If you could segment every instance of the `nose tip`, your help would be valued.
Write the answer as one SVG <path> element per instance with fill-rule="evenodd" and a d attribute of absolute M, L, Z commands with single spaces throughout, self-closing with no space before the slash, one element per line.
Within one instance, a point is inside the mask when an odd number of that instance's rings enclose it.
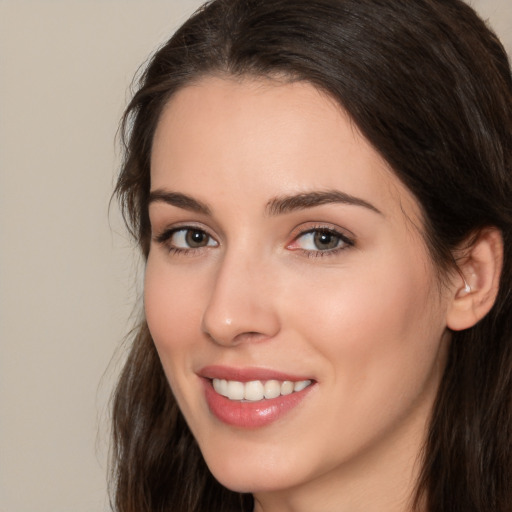
<path fill-rule="evenodd" d="M 274 337 L 279 330 L 279 324 L 275 312 L 263 307 L 262 303 L 259 308 L 253 308 L 247 299 L 244 301 L 236 301 L 230 312 L 217 308 L 215 303 L 210 303 L 203 317 L 203 331 L 217 344 L 225 346 L 233 346 L 245 342 L 251 342 L 262 341 Z M 218 303 L 218 296 L 214 301 Z"/>
<path fill-rule="evenodd" d="M 271 279 L 269 275 L 261 272 L 255 275 L 254 270 L 250 273 L 245 272 L 241 274 L 234 271 L 234 269 L 223 268 L 217 277 L 208 303 L 205 309 L 202 320 L 202 329 L 215 343 L 225 346 L 233 346 L 245 342 L 252 342 L 261 341 L 274 337 L 280 329 L 279 319 L 276 306 L 274 302 L 275 293 L 271 293 L 268 284 Z"/>

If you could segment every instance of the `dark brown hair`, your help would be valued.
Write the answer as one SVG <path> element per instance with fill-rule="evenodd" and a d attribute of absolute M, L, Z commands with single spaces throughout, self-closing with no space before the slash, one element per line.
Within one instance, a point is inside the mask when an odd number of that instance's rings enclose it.
<path fill-rule="evenodd" d="M 512 190 L 512 82 L 507 56 L 496 36 L 468 5 L 459 0 L 213 0 L 195 13 L 153 57 L 139 80 L 138 89 L 126 111 L 122 126 L 126 154 L 116 190 L 131 231 L 147 258 L 150 236 L 147 201 L 149 192 L 151 148 L 154 132 L 164 105 L 177 90 L 207 75 L 278 77 L 309 82 L 335 99 L 417 199 L 424 213 L 424 237 L 440 273 L 455 266 L 454 250 L 485 226 L 500 228 L 504 241 L 504 262 L 499 291 L 493 310 L 473 328 L 453 333 L 446 369 L 439 389 L 424 451 L 423 467 L 417 493 L 430 512 L 510 512 L 512 508 Z M 118 384 L 113 403 L 113 505 L 117 512 L 146 512 L 251 511 L 252 497 L 225 490 L 210 474 L 172 395 L 144 320 L 133 336 L 130 354 Z"/>

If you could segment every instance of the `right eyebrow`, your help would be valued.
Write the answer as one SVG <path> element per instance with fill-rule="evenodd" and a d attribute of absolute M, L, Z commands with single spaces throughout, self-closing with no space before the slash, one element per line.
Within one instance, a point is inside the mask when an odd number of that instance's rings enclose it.
<path fill-rule="evenodd" d="M 274 198 L 267 203 L 267 212 L 271 215 L 279 215 L 288 213 L 299 210 L 316 207 L 326 204 L 333 204 L 338 203 L 364 207 L 378 214 L 383 215 L 381 211 L 369 202 L 361 198 L 336 190 L 330 190 L 328 191 L 316 191 L 301 193 L 295 195 L 279 197 Z"/>
<path fill-rule="evenodd" d="M 150 192 L 148 204 L 156 202 L 162 202 L 179 208 L 206 215 L 211 215 L 210 208 L 205 204 L 185 194 L 158 189 Z"/>

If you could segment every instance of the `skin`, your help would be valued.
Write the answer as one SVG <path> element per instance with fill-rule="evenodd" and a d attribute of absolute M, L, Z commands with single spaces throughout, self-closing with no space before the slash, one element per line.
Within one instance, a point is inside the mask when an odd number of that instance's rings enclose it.
<path fill-rule="evenodd" d="M 208 211 L 193 211 L 188 203 L 172 204 L 156 199 L 149 204 L 152 238 L 145 279 L 145 306 L 148 324 L 171 388 L 214 476 L 231 490 L 254 493 L 257 511 L 374 512 L 411 510 L 409 500 L 414 489 L 422 443 L 443 368 L 449 338 L 446 327 L 453 289 L 442 287 L 417 227 L 423 224 L 417 202 L 335 102 L 307 83 L 209 77 L 176 93 L 165 108 L 154 138 L 151 168 L 151 191 L 185 194 L 207 206 Z M 266 427 L 251 429 L 232 427 L 221 422 L 209 411 L 198 372 L 206 365 L 265 368 L 313 379 L 315 383 L 300 405 Z M 271 214 L 267 207 L 270 200 L 314 191 L 338 191 L 359 199 L 358 205 L 332 202 Z M 307 233 L 319 228 L 335 231 L 351 241 L 345 244 L 332 234 L 336 249 L 318 248 Z M 201 246 L 187 251 L 185 230 L 163 239 L 163 234 L 188 227 L 204 232 Z"/>

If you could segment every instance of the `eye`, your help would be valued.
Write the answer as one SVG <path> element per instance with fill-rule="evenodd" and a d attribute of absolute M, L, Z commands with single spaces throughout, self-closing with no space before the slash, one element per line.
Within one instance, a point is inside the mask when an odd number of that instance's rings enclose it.
<path fill-rule="evenodd" d="M 170 241 L 174 247 L 183 248 L 196 248 L 216 245 L 215 241 L 206 233 L 202 230 L 185 228 L 187 229 L 176 230 L 170 238 Z"/>
<path fill-rule="evenodd" d="M 167 246 L 171 251 L 185 251 L 203 248 L 206 247 L 215 247 L 218 245 L 217 241 L 204 231 L 200 229 L 191 227 L 179 227 L 181 228 L 169 229 L 157 237 L 156 241 Z"/>
<path fill-rule="evenodd" d="M 323 229 L 314 229 L 304 232 L 295 238 L 293 242 L 287 247 L 292 250 L 301 250 L 309 252 L 322 252 L 331 253 L 354 245 L 354 242 L 341 233 L 331 229 L 321 228 Z"/>

